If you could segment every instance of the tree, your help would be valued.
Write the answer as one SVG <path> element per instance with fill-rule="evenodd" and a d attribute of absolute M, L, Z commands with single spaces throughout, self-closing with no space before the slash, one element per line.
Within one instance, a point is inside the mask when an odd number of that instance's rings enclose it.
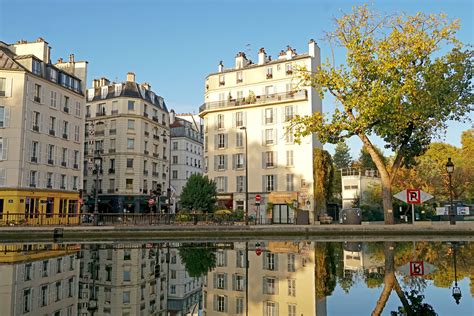
<path fill-rule="evenodd" d="M 359 159 L 355 162 L 354 163 L 354 167 L 356 167 L 364 169 L 375 169 L 377 168 L 372 158 L 365 145 L 361 148 Z M 381 157 L 384 164 L 387 164 L 387 160 L 384 156 L 382 152 L 378 147 L 374 146 L 374 148 L 378 155 Z"/>
<path fill-rule="evenodd" d="M 216 184 L 206 176 L 203 176 L 199 174 L 192 174 L 189 178 L 186 184 L 183 188 L 180 198 L 180 202 L 183 208 L 187 210 L 194 211 L 198 211 L 211 212 L 213 211 L 217 193 L 216 190 Z"/>
<path fill-rule="evenodd" d="M 346 65 L 334 66 L 327 61 L 314 74 L 302 69 L 299 73 L 302 84 L 315 87 L 323 97 L 326 92 L 332 94 L 339 105 L 329 120 L 322 112 L 303 117 L 297 116 L 293 121 L 296 139 L 315 133 L 322 143 L 335 143 L 354 135 L 358 136 L 369 153 L 381 176 L 385 224 L 393 224 L 392 184 L 400 167 L 410 165 L 416 157 L 424 152 L 434 136 L 444 131 L 448 120 L 463 120 L 472 109 L 473 102 L 472 69 L 473 52 L 466 48 L 455 38 L 460 22 L 448 20 L 445 15 L 426 15 L 420 12 L 415 15 L 381 16 L 373 12 L 366 5 L 354 8 L 353 13 L 347 14 L 336 20 L 336 29 L 328 35 L 328 40 L 346 49 Z M 391 164 L 385 163 L 373 144 L 373 134 L 385 141 L 385 148 L 391 149 L 395 156 Z M 439 51 L 441 47 L 449 49 L 444 55 Z"/>
<path fill-rule="evenodd" d="M 198 277 L 203 276 L 216 267 L 216 255 L 212 249 L 208 248 L 206 244 L 183 244 L 179 249 L 179 255 L 190 277 Z"/>
<path fill-rule="evenodd" d="M 326 151 L 319 148 L 315 148 L 313 154 L 314 185 L 314 191 L 316 215 L 321 215 L 326 214 L 326 205 L 332 195 L 333 184 L 334 176 L 334 169 L 331 155 Z"/>
<path fill-rule="evenodd" d="M 333 157 L 333 161 L 337 171 L 338 170 L 345 168 L 349 168 L 351 166 L 352 162 L 352 158 L 350 154 L 350 150 L 348 146 L 345 142 L 346 141 L 340 141 L 342 142 L 338 142 L 335 148 L 335 152 Z"/>

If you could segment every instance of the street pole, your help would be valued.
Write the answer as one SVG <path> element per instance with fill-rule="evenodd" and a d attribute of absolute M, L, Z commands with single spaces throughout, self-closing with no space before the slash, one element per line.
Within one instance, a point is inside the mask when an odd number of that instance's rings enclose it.
<path fill-rule="evenodd" d="M 94 157 L 94 161 L 96 173 L 95 193 L 94 210 L 94 226 L 97 226 L 98 224 L 98 200 L 99 182 L 99 174 L 101 167 L 100 165 L 102 160 L 101 161 L 101 157 Z"/>
<path fill-rule="evenodd" d="M 450 199 L 450 203 L 451 205 L 449 214 L 450 220 L 450 225 L 454 225 L 456 224 L 456 220 L 455 218 L 456 214 L 456 210 L 454 208 L 453 198 L 452 179 L 452 174 L 454 170 L 454 164 L 452 163 L 451 158 L 448 158 L 448 161 L 446 165 L 446 169 L 448 174 L 449 182 Z"/>
<path fill-rule="evenodd" d="M 249 284 L 248 276 L 249 278 L 249 255 L 248 242 L 246 242 L 246 254 L 245 258 L 246 262 L 246 269 L 245 288 L 246 293 L 245 297 L 246 315 L 247 316 L 249 315 L 248 303 L 249 291 L 248 282 Z"/>
<path fill-rule="evenodd" d="M 249 223 L 249 215 L 248 217 L 249 209 L 249 200 L 248 195 L 249 191 L 248 184 L 248 147 L 247 128 L 245 127 L 240 127 L 241 130 L 244 130 L 245 134 L 245 171 L 246 169 L 245 176 L 245 182 L 246 180 L 245 189 L 246 189 L 245 196 L 245 223 L 248 227 Z"/>

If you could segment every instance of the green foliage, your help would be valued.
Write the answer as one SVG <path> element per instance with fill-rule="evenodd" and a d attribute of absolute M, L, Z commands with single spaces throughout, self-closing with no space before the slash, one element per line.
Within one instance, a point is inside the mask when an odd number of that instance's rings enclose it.
<path fill-rule="evenodd" d="M 363 206 L 360 206 L 362 213 L 362 221 L 383 221 L 384 217 L 383 210 L 381 207 L 365 205 L 361 205 Z"/>
<path fill-rule="evenodd" d="M 212 212 L 216 201 L 217 190 L 216 192 L 216 184 L 206 176 L 198 174 L 192 174 L 189 178 L 186 184 L 183 188 L 180 198 L 180 202 L 182 206 L 185 210 L 194 211 Z"/>
<path fill-rule="evenodd" d="M 377 169 L 377 168 L 371 156 L 368 151 L 366 146 L 363 146 L 361 149 L 360 155 L 358 159 L 354 164 L 354 167 L 356 167 L 364 169 Z M 382 152 L 378 147 L 374 146 L 375 151 L 376 151 L 381 158 L 384 164 L 387 164 L 387 160 L 384 156 Z"/>
<path fill-rule="evenodd" d="M 206 275 L 210 271 L 216 267 L 216 255 L 212 249 L 208 248 L 206 244 L 182 244 L 179 250 L 179 255 L 190 277 L 198 277 Z"/>
<path fill-rule="evenodd" d="M 414 158 L 425 152 L 433 137 L 445 131 L 447 120 L 461 121 L 472 111 L 473 97 L 472 72 L 473 51 L 465 48 L 456 38 L 459 22 L 448 20 L 444 14 L 430 15 L 419 13 L 412 15 L 382 16 L 373 12 L 366 6 L 354 7 L 354 12 L 337 18 L 334 32 L 328 33 L 328 40 L 346 49 L 346 64 L 338 66 L 326 62 L 315 72 L 300 71 L 300 78 L 303 84 L 315 87 L 323 97 L 325 93 L 332 93 L 339 105 L 330 118 L 321 113 L 315 113 L 311 116 L 296 117 L 293 121 L 296 139 L 315 133 L 322 143 L 336 143 L 343 139 L 357 135 L 366 147 L 382 178 L 385 220 L 389 224 L 393 223 L 391 186 L 400 166 L 413 164 Z M 390 167 L 376 151 L 370 138 L 373 134 L 385 141 L 385 146 L 396 154 Z M 440 53 L 441 48 L 448 51 L 444 54 Z"/>
<path fill-rule="evenodd" d="M 337 170 L 350 167 L 352 163 L 352 158 L 350 154 L 350 150 L 348 146 L 345 142 L 344 140 L 342 141 L 337 143 L 336 147 L 335 148 L 335 152 L 333 158 L 334 165 Z"/>
<path fill-rule="evenodd" d="M 399 307 L 397 312 L 393 311 L 391 312 L 391 316 L 416 316 L 414 315 L 421 316 L 434 316 L 439 315 L 435 311 L 432 306 L 426 303 L 423 303 L 424 295 L 420 294 L 417 290 L 412 290 L 409 292 L 405 292 L 410 305 L 410 311 L 405 310 L 405 308 L 401 306 Z"/>
<path fill-rule="evenodd" d="M 316 211 L 318 215 L 323 215 L 326 211 L 326 203 L 331 199 L 332 195 L 334 176 L 334 168 L 331 155 L 326 151 L 315 147 L 313 154 L 314 185 L 314 192 L 316 207 Z"/>

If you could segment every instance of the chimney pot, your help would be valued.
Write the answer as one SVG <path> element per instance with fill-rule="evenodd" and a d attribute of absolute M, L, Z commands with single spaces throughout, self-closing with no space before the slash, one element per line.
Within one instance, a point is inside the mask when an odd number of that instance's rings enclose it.
<path fill-rule="evenodd" d="M 218 72 L 223 72 L 223 66 L 224 68 L 223 61 L 221 60 L 218 65 Z"/>
<path fill-rule="evenodd" d="M 62 57 L 61 59 L 60 57 L 57 61 L 58 64 L 61 64 L 63 61 Z"/>
<path fill-rule="evenodd" d="M 127 73 L 127 77 L 126 81 L 129 82 L 135 82 L 135 74 L 133 72 L 129 72 Z"/>
<path fill-rule="evenodd" d="M 69 61 L 70 63 L 74 63 L 74 54 L 70 54 L 69 57 Z"/>
<path fill-rule="evenodd" d="M 266 58 L 266 53 L 264 48 L 263 47 L 259 49 L 258 58 L 258 65 L 262 65 L 265 64 Z"/>

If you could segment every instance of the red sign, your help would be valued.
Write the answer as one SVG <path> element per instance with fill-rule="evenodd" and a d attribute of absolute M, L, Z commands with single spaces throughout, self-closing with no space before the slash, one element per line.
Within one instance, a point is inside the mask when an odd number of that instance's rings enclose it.
<path fill-rule="evenodd" d="M 148 203 L 150 206 L 155 204 L 155 200 L 154 199 L 150 199 L 149 198 Z"/>
<path fill-rule="evenodd" d="M 410 276 L 423 276 L 424 274 L 424 262 L 422 261 L 410 261 Z"/>
<path fill-rule="evenodd" d="M 256 255 L 259 256 L 260 256 L 262 252 L 261 248 L 256 248 L 255 251 Z"/>
<path fill-rule="evenodd" d="M 257 202 L 261 201 L 261 195 L 257 194 L 255 197 L 255 199 Z"/>
<path fill-rule="evenodd" d="M 84 202 L 82 198 L 80 199 L 79 200 L 79 204 L 81 204 L 81 206 Z"/>
<path fill-rule="evenodd" d="M 421 204 L 421 197 L 420 190 L 418 189 L 407 189 L 407 203 L 410 204 Z"/>

